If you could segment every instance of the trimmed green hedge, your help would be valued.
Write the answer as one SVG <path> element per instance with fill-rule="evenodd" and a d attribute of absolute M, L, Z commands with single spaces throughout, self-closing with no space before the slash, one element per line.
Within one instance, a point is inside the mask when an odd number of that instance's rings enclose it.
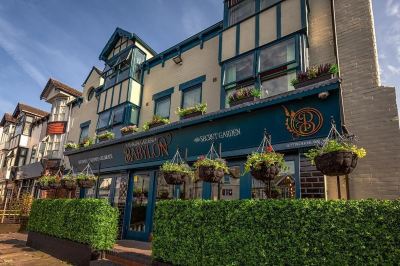
<path fill-rule="evenodd" d="M 400 262 L 400 201 L 380 201 L 376 200 L 350 201 L 296 200 L 268 200 L 258 201 L 254 200 L 232 201 L 171 201 L 161 201 L 156 206 L 153 240 L 153 256 L 158 260 L 172 263 L 176 265 L 348 265 L 393 265 Z"/>
<path fill-rule="evenodd" d="M 34 201 L 31 209 L 28 226 L 29 231 L 37 232 L 90 245 L 93 249 L 102 250 L 111 249 L 116 241 L 118 221 L 118 210 L 110 206 L 107 200 L 93 199 L 57 199 L 53 200 L 47 199 Z"/>

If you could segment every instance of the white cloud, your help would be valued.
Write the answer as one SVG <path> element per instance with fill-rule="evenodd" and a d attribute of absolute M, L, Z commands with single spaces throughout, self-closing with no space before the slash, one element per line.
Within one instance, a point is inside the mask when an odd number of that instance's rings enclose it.
<path fill-rule="evenodd" d="M 2 36 L 0 39 L 0 47 L 4 49 L 13 59 L 33 80 L 40 85 L 44 85 L 42 84 L 45 83 L 46 79 L 45 75 L 33 64 L 23 55 L 23 51 L 25 51 L 29 47 L 24 47 L 24 44 L 28 44 L 27 39 L 24 33 L 20 31 L 4 20 L 0 16 L 0 32 L 2 32 Z"/>
<path fill-rule="evenodd" d="M 386 14 L 389 16 L 396 16 L 400 18 L 400 2 L 397 0 L 388 0 L 387 4 L 386 5 Z"/>
<path fill-rule="evenodd" d="M 395 75 L 400 75 L 400 67 L 398 67 L 391 65 L 387 65 L 387 68 L 390 73 L 390 74 Z"/>

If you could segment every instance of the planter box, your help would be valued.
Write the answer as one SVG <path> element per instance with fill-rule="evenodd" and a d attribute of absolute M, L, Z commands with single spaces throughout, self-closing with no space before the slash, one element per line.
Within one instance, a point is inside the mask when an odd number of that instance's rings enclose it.
<path fill-rule="evenodd" d="M 200 111 L 199 111 L 185 115 L 180 118 L 181 120 L 189 118 L 198 117 L 196 116 L 201 116 L 203 113 Z"/>
<path fill-rule="evenodd" d="M 99 142 L 104 142 L 112 139 L 106 138 L 98 138 Z"/>
<path fill-rule="evenodd" d="M 236 101 L 234 101 L 230 103 L 230 107 L 236 106 L 242 104 L 255 101 L 255 100 L 259 98 L 257 98 L 253 96 L 251 97 L 246 98 Z"/>
<path fill-rule="evenodd" d="M 294 85 L 295 89 L 301 88 L 307 86 L 318 83 L 324 81 L 334 78 L 334 75 L 332 74 L 327 74 L 323 75 L 313 79 L 298 83 L 299 84 Z"/>
<path fill-rule="evenodd" d="M 166 124 L 162 122 L 158 122 L 158 123 L 149 124 L 149 129 L 150 129 L 164 125 Z"/>
<path fill-rule="evenodd" d="M 129 131 L 127 132 L 121 132 L 121 135 L 124 136 L 131 135 L 135 133 L 137 131 Z"/>
<path fill-rule="evenodd" d="M 28 246 L 46 253 L 61 260 L 68 262 L 74 265 L 84 266 L 89 265 L 91 260 L 96 260 L 100 257 L 100 253 L 93 250 L 90 246 L 80 243 L 71 241 L 71 240 L 62 239 L 35 232 L 28 232 L 27 246 Z"/>

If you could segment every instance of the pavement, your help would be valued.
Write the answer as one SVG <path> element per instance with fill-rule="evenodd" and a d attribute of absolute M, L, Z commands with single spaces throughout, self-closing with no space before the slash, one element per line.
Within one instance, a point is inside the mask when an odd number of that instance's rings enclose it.
<path fill-rule="evenodd" d="M 68 264 L 49 255 L 40 251 L 35 250 L 25 245 L 27 238 L 27 234 L 19 233 L 9 233 L 5 234 L 0 234 L 0 265 L 9 265 L 22 266 L 26 265 L 33 266 L 40 266 L 47 265 L 45 266 L 62 265 L 68 265 Z"/>

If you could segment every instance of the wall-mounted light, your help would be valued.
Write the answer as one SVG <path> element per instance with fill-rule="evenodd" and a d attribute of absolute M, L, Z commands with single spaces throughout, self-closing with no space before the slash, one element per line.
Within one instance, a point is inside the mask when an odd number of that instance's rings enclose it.
<path fill-rule="evenodd" d="M 324 91 L 326 92 L 322 92 L 318 94 L 318 98 L 322 100 L 323 100 L 327 99 L 329 95 L 330 95 L 328 91 Z"/>
<path fill-rule="evenodd" d="M 182 59 L 181 55 L 179 55 L 175 57 L 174 56 L 173 61 L 177 64 L 182 65 L 183 60 Z"/>

